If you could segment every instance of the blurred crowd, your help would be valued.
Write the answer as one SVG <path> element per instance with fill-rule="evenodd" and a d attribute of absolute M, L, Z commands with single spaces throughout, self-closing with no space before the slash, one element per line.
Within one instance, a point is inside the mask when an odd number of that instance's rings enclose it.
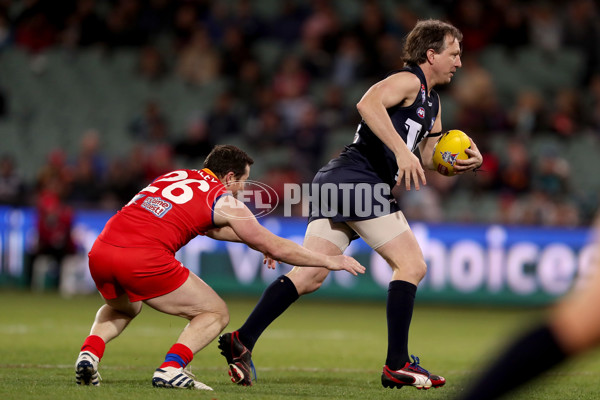
<path fill-rule="evenodd" d="M 390 71 L 402 67 L 400 52 L 403 38 L 420 18 L 433 17 L 449 20 L 464 32 L 463 68 L 450 86 L 441 88 L 443 117 L 445 128 L 463 129 L 475 140 L 485 157 L 482 172 L 452 179 L 428 172 L 428 186 L 419 192 L 398 194 L 409 218 L 437 222 L 451 219 L 446 208 L 459 191 L 467 204 L 480 204 L 492 195 L 495 207 L 483 217 L 472 209 L 457 210 L 452 218 L 458 221 L 557 226 L 587 225 L 596 208 L 599 193 L 572 186 L 574 168 L 560 150 L 563 144 L 585 137 L 600 138 L 600 28 L 597 2 L 590 0 L 552 1 L 478 0 L 448 0 L 416 2 L 363 0 L 352 2 L 359 9 L 354 18 L 345 18 L 340 9 L 346 2 L 324 0 L 268 1 L 275 9 L 258 13 L 262 1 L 238 0 L 60 0 L 0 0 L 0 51 L 16 46 L 30 53 L 31 68 L 43 68 L 45 50 L 59 47 L 75 52 L 95 46 L 108 54 L 119 48 L 134 49 L 138 56 L 135 75 L 151 83 L 176 78 L 198 89 L 215 80 L 228 82 L 223 91 L 187 126 L 184 136 L 173 131 L 171 120 L 158 101 L 150 100 L 124 131 L 135 143 L 125 157 L 103 152 L 102 133 L 94 128 L 80 134 L 79 154 L 67 154 L 60 149 L 48 149 L 47 160 L 34 182 L 23 181 L 9 151 L 0 159 L 0 204 L 54 204 L 49 197 L 53 196 L 68 207 L 118 209 L 153 178 L 180 165 L 199 165 L 215 143 L 239 142 L 256 158 L 277 153 L 285 155 L 256 178 L 280 191 L 284 182 L 306 183 L 336 147 L 329 142 L 332 135 L 346 130 L 349 143 L 360 118 L 355 108 L 347 100 L 347 90 L 361 83 L 363 91 Z M 573 85 L 547 93 L 524 88 L 509 99 L 501 99 L 493 75 L 483 67 L 478 56 L 491 45 L 504 49 L 509 55 L 523 48 L 538 48 L 549 58 L 560 57 L 565 48 L 579 52 L 584 64 Z M 554 136 L 561 145 L 548 146 L 533 154 L 529 144 L 539 134 Z M 279 47 L 281 55 L 268 66 L 257 55 L 258 48 Z M 10 114 L 10 98 L 0 89 L 0 117 Z M 501 134 L 507 145 L 500 151 L 492 145 Z M 430 4 L 432 15 L 423 15 L 423 4 Z"/>

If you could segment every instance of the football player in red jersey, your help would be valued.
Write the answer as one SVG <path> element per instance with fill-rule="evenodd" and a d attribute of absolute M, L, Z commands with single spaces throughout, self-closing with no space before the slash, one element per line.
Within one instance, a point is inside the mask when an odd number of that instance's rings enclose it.
<path fill-rule="evenodd" d="M 154 373 L 152 384 L 157 387 L 194 388 L 204 390 L 213 390 L 208 386 L 196 380 L 185 369 L 195 354 L 213 340 L 228 325 L 229 317 L 225 303 L 206 283 L 175 259 L 175 253 L 197 235 L 204 235 L 221 240 L 240 241 L 263 253 L 268 267 L 274 269 L 277 260 L 292 264 L 348 271 L 353 274 L 364 273 L 364 267 L 351 257 L 317 254 L 291 241 L 276 236 L 260 225 L 246 206 L 228 194 L 236 195 L 248 177 L 253 160 L 243 151 L 233 146 L 215 146 L 207 157 L 202 170 L 179 170 L 165 174 L 140 191 L 133 199 L 108 221 L 89 253 L 89 268 L 96 285 L 106 303 L 97 312 L 90 334 L 85 340 L 75 365 L 77 384 L 99 385 L 98 364 L 103 355 L 106 343 L 118 336 L 140 311 L 144 303 L 159 311 L 188 319 L 189 323 L 168 352 L 164 361 Z"/>

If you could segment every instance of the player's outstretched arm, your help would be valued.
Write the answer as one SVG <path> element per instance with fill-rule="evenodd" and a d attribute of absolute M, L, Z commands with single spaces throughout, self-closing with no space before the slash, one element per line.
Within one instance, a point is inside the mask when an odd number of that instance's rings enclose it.
<path fill-rule="evenodd" d="M 210 230 L 206 232 L 206 236 L 216 240 L 225 241 L 236 242 L 240 242 L 242 241 L 232 228 L 229 226 L 222 227 L 216 228 Z"/>
<path fill-rule="evenodd" d="M 215 225 L 222 227 L 227 226 L 232 228 L 241 241 L 264 254 L 270 268 L 274 265 L 275 260 L 282 261 L 290 264 L 311 267 L 322 267 L 332 270 L 345 270 L 354 275 L 365 272 L 365 267 L 358 263 L 354 258 L 342 255 L 336 256 L 329 256 L 313 252 L 291 241 L 275 235 L 258 223 L 255 217 L 245 205 L 236 199 L 230 197 L 226 199 L 224 195 L 215 205 L 214 216 Z"/>
<path fill-rule="evenodd" d="M 216 228 L 210 230 L 206 232 L 206 236 L 216 240 L 234 242 L 242 242 L 241 239 L 229 225 L 224 227 Z M 279 261 L 273 259 L 268 255 L 264 253 L 264 259 L 263 264 L 267 265 L 267 267 L 271 269 L 275 269 Z M 258 251 L 255 247 L 254 249 Z M 252 248 L 252 246 L 248 246 Z"/>

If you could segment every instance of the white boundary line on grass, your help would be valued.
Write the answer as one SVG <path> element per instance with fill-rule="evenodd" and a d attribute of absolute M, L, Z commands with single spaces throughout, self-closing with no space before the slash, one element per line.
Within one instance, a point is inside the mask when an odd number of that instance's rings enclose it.
<path fill-rule="evenodd" d="M 303 367 L 289 366 L 287 367 L 260 367 L 259 371 L 269 372 L 278 371 L 315 372 L 316 373 L 324 372 L 345 373 L 380 373 L 380 370 L 364 369 L 323 368 L 309 367 Z M 74 369 L 74 365 L 56 364 L 0 364 L 0 369 L 7 368 L 15 368 L 32 369 L 36 368 L 45 369 Z M 598 376 L 600 373 L 585 371 L 568 373 L 560 372 L 549 372 L 544 375 L 557 376 Z M 106 366 L 102 366 L 102 369 L 111 370 L 128 370 L 139 369 L 139 366 L 129 366 L 110 365 Z M 202 370 L 208 371 L 227 370 L 227 367 L 196 367 L 192 366 L 195 371 Z M 453 370 L 451 371 L 444 371 L 444 373 L 454 375 L 458 374 L 463 375 L 475 373 L 477 371 L 461 370 Z"/>

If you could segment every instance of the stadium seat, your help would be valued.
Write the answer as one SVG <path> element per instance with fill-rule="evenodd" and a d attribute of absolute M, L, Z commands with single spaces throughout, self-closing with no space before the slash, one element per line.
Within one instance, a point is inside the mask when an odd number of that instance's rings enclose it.
<path fill-rule="evenodd" d="M 277 41 L 269 39 L 263 39 L 255 42 L 253 46 L 253 51 L 259 62 L 263 71 L 273 71 L 276 69 L 281 57 L 283 53 L 282 45 Z"/>

